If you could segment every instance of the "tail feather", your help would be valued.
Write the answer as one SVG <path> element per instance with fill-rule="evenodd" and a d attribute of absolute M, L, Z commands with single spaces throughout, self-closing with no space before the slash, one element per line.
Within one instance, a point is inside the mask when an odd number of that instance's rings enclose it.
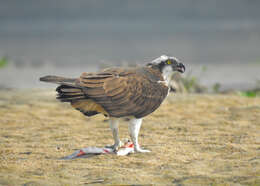
<path fill-rule="evenodd" d="M 42 81 L 50 83 L 54 83 L 63 85 L 76 86 L 75 84 L 76 80 L 75 78 L 67 78 L 56 76 L 52 76 L 48 75 L 50 76 L 45 76 L 40 78 L 40 81 Z"/>
<path fill-rule="evenodd" d="M 57 87 L 56 91 L 58 92 L 57 99 L 58 99 L 63 102 L 71 102 L 83 99 L 86 99 L 87 97 L 83 92 L 81 88 L 78 88 L 67 85 L 61 85 Z"/>
<path fill-rule="evenodd" d="M 102 113 L 107 116 L 108 114 L 104 109 L 104 108 L 96 103 L 92 100 L 85 94 L 83 92 L 81 88 L 76 88 L 71 86 L 65 85 L 59 85 L 56 90 L 58 93 L 57 99 L 58 99 L 63 102 L 70 102 L 72 106 L 73 107 L 81 112 L 85 115 L 88 116 L 92 116 L 97 114 Z"/>

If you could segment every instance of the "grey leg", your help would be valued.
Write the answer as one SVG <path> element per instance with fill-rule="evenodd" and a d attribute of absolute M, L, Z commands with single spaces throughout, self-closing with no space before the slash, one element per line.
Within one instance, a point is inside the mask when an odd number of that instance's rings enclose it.
<path fill-rule="evenodd" d="M 134 118 L 132 118 L 129 123 L 129 126 L 128 127 L 131 139 L 134 144 L 135 151 L 138 152 L 150 152 L 149 150 L 145 150 L 140 148 L 138 141 L 138 137 L 140 128 L 142 123 L 142 118 L 138 119 Z"/>
<path fill-rule="evenodd" d="M 119 134 L 118 134 L 119 132 L 118 127 L 119 119 L 115 118 L 110 118 L 109 121 L 110 128 L 111 128 L 114 140 L 114 145 L 108 147 L 114 148 L 112 149 L 116 149 L 120 147 L 121 146 L 122 146 L 121 142 L 119 138 Z"/>

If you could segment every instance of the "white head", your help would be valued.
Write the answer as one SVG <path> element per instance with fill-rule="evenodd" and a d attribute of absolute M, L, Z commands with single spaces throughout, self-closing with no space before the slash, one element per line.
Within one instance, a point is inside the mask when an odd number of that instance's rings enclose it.
<path fill-rule="evenodd" d="M 176 71 L 183 73 L 185 72 L 185 67 L 182 63 L 181 64 L 177 58 L 164 55 L 163 55 L 158 58 L 157 58 L 151 62 L 147 64 L 147 66 L 158 67 L 160 70 L 165 80 L 168 84 L 170 80 L 172 74 Z"/>

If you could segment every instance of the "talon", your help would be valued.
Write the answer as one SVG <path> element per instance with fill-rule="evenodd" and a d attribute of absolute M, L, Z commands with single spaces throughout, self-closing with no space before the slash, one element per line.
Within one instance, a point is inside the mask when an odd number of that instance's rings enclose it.
<path fill-rule="evenodd" d="M 144 149 L 138 148 L 134 150 L 136 151 L 134 152 L 143 153 L 148 153 L 152 151 Z"/>
<path fill-rule="evenodd" d="M 123 146 L 123 143 L 121 141 L 117 144 L 104 146 L 107 148 L 112 148 L 112 149 L 117 151 L 119 148 Z"/>

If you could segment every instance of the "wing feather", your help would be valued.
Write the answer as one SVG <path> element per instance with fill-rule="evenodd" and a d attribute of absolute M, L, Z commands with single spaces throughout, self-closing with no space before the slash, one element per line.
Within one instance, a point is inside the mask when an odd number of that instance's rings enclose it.
<path fill-rule="evenodd" d="M 153 81 L 162 77 L 153 76 L 151 72 L 149 76 L 145 76 L 144 73 L 139 73 L 145 71 L 147 75 L 147 69 L 140 69 L 140 66 L 139 69 L 125 69 L 119 68 L 107 69 L 102 72 L 94 74 L 92 73 L 84 73 L 80 76 L 78 85 L 80 86 L 86 95 L 96 103 L 102 106 L 104 109 L 110 116 L 117 117 L 129 116 L 132 115 L 138 118 L 143 117 L 151 113 L 158 108 L 168 93 L 168 87 L 161 83 L 158 83 L 158 81 Z M 143 68 L 149 68 L 147 67 L 141 67 Z M 153 79 L 149 79 L 151 76 Z"/>

